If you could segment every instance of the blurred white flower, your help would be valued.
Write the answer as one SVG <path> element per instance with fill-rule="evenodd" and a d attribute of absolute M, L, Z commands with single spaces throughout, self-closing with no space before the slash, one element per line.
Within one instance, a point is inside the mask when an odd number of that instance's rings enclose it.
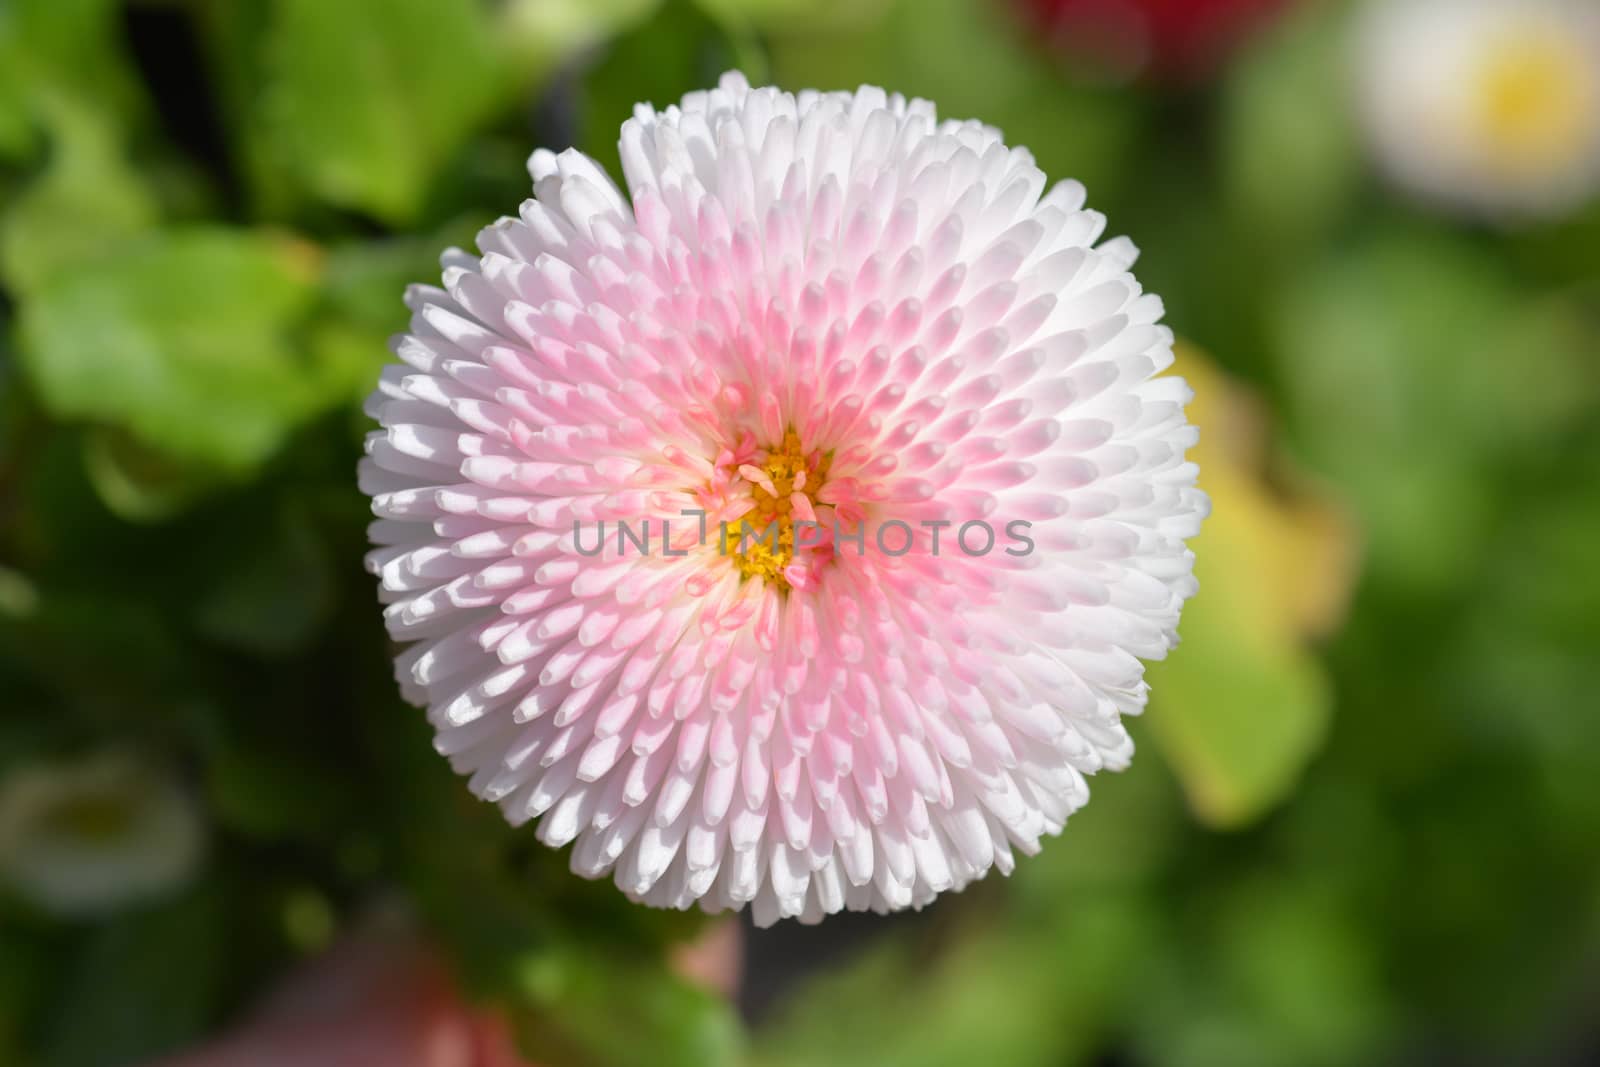
<path fill-rule="evenodd" d="M 1397 182 L 1424 196 L 1473 213 L 1499 217 L 1557 215 L 1579 206 L 1600 188 L 1600 5 L 1591 0 L 1376 0 L 1367 6 L 1359 35 L 1358 70 L 1363 118 L 1380 163 Z"/>
<path fill-rule="evenodd" d="M 0 880 L 44 909 L 68 917 L 100 914 L 180 885 L 192 875 L 201 852 L 202 832 L 198 815 L 184 790 L 175 782 L 120 754 L 105 754 L 72 764 L 26 766 L 0 779 Z"/>

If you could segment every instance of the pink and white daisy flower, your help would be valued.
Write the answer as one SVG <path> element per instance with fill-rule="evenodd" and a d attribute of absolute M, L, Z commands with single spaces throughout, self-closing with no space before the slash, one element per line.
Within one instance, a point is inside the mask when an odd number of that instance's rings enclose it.
<path fill-rule="evenodd" d="M 536 819 L 541 841 L 572 848 L 572 868 L 655 906 L 753 907 L 756 921 L 922 905 L 1038 848 L 1088 797 L 1085 775 L 1126 766 L 1133 746 L 1119 719 L 1145 705 L 1142 663 L 1172 648 L 1181 604 L 1195 589 L 1187 547 L 1209 506 L 1183 453 L 1194 440 L 1181 379 L 1157 376 L 1174 358 L 1160 303 L 1132 278 L 1133 245 L 1108 239 L 1075 181 L 1050 188 L 1029 154 L 977 122 L 938 121 L 932 104 L 865 87 L 854 93 L 786 93 L 732 75 L 660 112 L 641 104 L 620 132 L 626 196 L 583 154 L 533 154 L 534 200 L 479 234 L 480 255 L 446 252 L 442 288 L 411 289 L 412 323 L 369 406 L 383 428 L 371 435 L 361 483 L 374 499 L 372 570 L 379 575 L 404 695 L 427 708 L 439 751 L 516 825 Z"/>

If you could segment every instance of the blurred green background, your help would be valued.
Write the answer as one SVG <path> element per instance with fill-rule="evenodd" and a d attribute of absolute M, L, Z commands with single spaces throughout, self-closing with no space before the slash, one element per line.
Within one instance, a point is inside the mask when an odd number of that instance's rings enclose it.
<path fill-rule="evenodd" d="M 537 1062 L 618 1065 L 1228 1065 L 1592 1063 L 1600 1059 L 1600 834 L 1600 210 L 1591 205 L 1513 224 L 1455 216 L 1386 184 L 1359 128 L 1350 55 L 1358 8 L 1342 1 L 1189 6 L 1257 8 L 1252 29 L 1201 62 L 1150 53 L 1137 73 L 1062 43 L 1047 0 L 166 0 L 0 0 L 0 827 L 38 815 L 84 848 L 134 843 L 100 878 L 167 848 L 170 870 L 150 892 L 75 906 L 20 876 L 0 888 L 0 1063 L 76 1067 L 137 1063 L 210 1036 L 382 898 L 410 908 L 477 998 L 501 1007 Z M 678 977 L 667 959 L 704 920 L 633 907 L 473 801 L 431 749 L 423 715 L 399 703 L 364 553 L 367 505 L 353 484 L 365 396 L 405 319 L 403 285 L 437 277 L 437 255 L 525 199 L 529 150 L 575 144 L 614 167 L 616 128 L 638 99 L 664 104 L 731 67 L 790 89 L 881 84 L 1000 127 L 1141 246 L 1140 281 L 1163 296 L 1198 392 L 1202 472 L 1217 512 L 1196 545 L 1202 587 L 1134 735 L 1142 751 L 1129 773 L 1094 780 L 1094 800 L 1042 854 L 912 917 L 749 932 L 740 1005 Z M 125 770 L 91 779 L 86 798 L 27 804 L 74 764 L 107 752 Z M 189 829 L 178 846 L 155 815 L 173 782 Z"/>

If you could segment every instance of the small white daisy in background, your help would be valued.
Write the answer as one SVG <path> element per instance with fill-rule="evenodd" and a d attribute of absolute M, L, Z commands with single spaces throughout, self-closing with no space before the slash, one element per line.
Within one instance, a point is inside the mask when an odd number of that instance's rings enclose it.
<path fill-rule="evenodd" d="M 1557 216 L 1577 208 L 1600 191 L 1600 5 L 1591 0 L 1376 0 L 1365 9 L 1358 38 L 1357 76 L 1363 119 L 1380 165 L 1398 182 L 1418 194 L 1468 212 L 1494 217 Z"/>
<path fill-rule="evenodd" d="M 74 763 L 29 765 L 13 770 L 0 780 L 0 881 L 48 912 L 71 917 L 99 915 L 182 886 L 194 874 L 202 850 L 203 834 L 200 818 L 189 796 L 177 782 L 121 753 L 107 753 Z"/>
<path fill-rule="evenodd" d="M 369 566 L 379 576 L 404 694 L 427 707 L 439 750 L 517 825 L 537 818 L 544 843 L 572 847 L 572 867 L 656 906 L 752 909 L 756 921 L 921 905 L 1039 848 L 1088 797 L 1087 774 L 1126 767 L 1134 748 L 1120 718 L 1144 708 L 1143 663 L 1173 648 L 1181 605 L 1196 590 L 1187 546 L 1209 508 L 1184 451 L 1195 439 L 1161 308 L 1130 273 L 1137 249 L 1105 232 L 1078 182 L 1050 185 L 1029 154 L 977 122 L 939 120 L 931 104 L 878 90 L 789 94 L 732 76 L 672 107 L 639 106 L 620 132 L 625 195 L 593 160 L 575 152 L 532 156 L 535 198 L 479 235 L 480 255 L 445 253 L 443 287 L 411 290 L 412 323 L 368 408 L 379 422 L 360 476 L 378 514 Z M 737 547 L 741 520 L 772 539 Z M 655 546 L 625 548 L 617 521 Z"/>

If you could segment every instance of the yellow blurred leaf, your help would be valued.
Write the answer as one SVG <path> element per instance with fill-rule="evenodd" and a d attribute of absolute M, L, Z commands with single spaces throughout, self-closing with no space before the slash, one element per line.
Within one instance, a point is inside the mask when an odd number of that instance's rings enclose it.
<path fill-rule="evenodd" d="M 1186 609 L 1180 632 L 1184 645 L 1170 660 L 1151 666 L 1151 729 L 1180 778 L 1197 816 L 1217 827 L 1240 826 L 1265 812 L 1291 789 L 1322 738 L 1332 703 L 1326 675 L 1307 642 L 1334 629 L 1342 617 L 1356 568 L 1356 538 L 1350 520 L 1319 488 L 1271 462 L 1267 418 L 1259 403 L 1195 351 L 1181 351 L 1178 368 L 1197 392 L 1189 412 L 1203 435 L 1189 456 L 1201 466 L 1200 484 L 1211 495 L 1214 512 L 1193 544 L 1201 592 Z"/>

